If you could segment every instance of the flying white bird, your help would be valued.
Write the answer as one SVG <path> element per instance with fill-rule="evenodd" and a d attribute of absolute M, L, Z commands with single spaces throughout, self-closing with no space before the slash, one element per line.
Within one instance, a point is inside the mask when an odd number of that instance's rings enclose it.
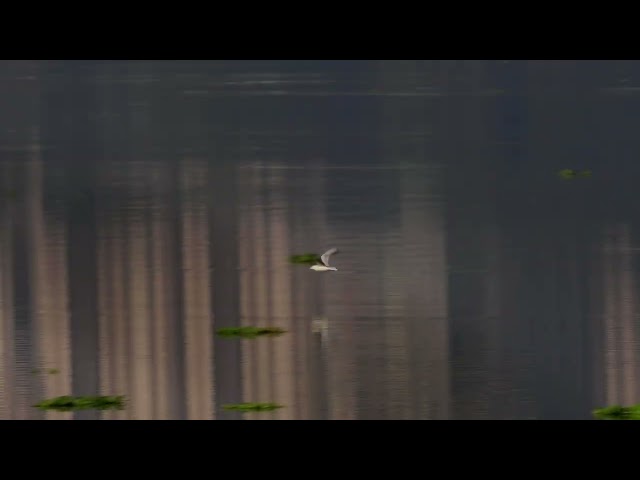
<path fill-rule="evenodd" d="M 338 248 L 332 248 L 325 252 L 320 258 L 321 261 L 314 265 L 309 268 L 313 270 L 321 272 L 332 271 L 337 271 L 337 268 L 329 266 L 329 259 L 331 255 L 338 252 Z"/>

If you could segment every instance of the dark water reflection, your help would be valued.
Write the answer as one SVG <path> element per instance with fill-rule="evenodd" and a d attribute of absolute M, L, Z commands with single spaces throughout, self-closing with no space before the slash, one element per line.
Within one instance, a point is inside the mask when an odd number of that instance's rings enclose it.
<path fill-rule="evenodd" d="M 0 418 L 73 418 L 72 414 L 41 413 L 29 406 L 42 398 L 67 394 L 125 394 L 130 406 L 124 413 L 77 413 L 74 418 L 177 419 L 241 418 L 222 409 L 222 404 L 243 401 L 279 402 L 287 408 L 246 418 L 301 419 L 584 419 L 598 405 L 640 402 L 636 284 L 640 204 L 637 199 L 640 104 L 640 62 L 391 61 L 83 62 L 0 62 Z M 280 326 L 290 331 L 278 339 L 236 342 L 213 337 L 217 327 L 255 324 Z M 288 254 L 316 251 L 336 245 L 338 273 L 321 274 L 287 264 Z M 565 181 L 555 174 L 560 168 L 592 169 L 593 178 Z M 312 323 L 325 318 L 329 329 L 314 333 Z M 46 368 L 60 370 L 57 374 L 33 373 Z"/>

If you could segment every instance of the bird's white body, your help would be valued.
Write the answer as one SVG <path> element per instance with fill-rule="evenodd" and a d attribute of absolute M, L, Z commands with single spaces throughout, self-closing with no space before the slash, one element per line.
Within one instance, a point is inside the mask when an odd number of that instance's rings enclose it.
<path fill-rule="evenodd" d="M 333 271 L 337 271 L 337 268 L 329 266 L 329 259 L 331 255 L 338 252 L 338 248 L 332 248 L 323 254 L 320 259 L 320 262 L 315 265 L 311 266 L 310 269 L 316 271 L 320 272 Z"/>
<path fill-rule="evenodd" d="M 309 268 L 315 271 L 323 272 L 328 271 L 337 271 L 337 268 L 333 267 L 330 267 L 322 265 L 314 265 Z"/>

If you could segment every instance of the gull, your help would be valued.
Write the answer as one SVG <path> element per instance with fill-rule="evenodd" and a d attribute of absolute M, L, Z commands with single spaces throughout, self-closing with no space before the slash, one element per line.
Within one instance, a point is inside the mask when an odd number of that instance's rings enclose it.
<path fill-rule="evenodd" d="M 338 248 L 332 248 L 325 252 L 320 258 L 321 261 L 314 265 L 309 268 L 313 270 L 321 272 L 332 271 L 337 271 L 337 268 L 329 266 L 329 259 L 331 255 L 338 252 Z"/>

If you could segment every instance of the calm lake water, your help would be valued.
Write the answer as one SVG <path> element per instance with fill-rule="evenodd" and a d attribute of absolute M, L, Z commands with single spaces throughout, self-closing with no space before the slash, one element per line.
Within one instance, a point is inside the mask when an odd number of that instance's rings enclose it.
<path fill-rule="evenodd" d="M 0 66 L 0 419 L 589 419 L 595 406 L 640 403 L 639 290 L 640 61 L 1 61 Z M 41 399 L 64 395 L 127 395 L 127 409 L 120 412 L 44 413 L 31 406 Z M 242 325 L 279 326 L 289 331 L 279 338 L 237 341 L 215 336 L 217 328 Z M 335 245 L 341 252 L 332 259 L 339 272 L 319 273 L 287 262 L 291 254 L 323 251 Z M 243 415 L 222 410 L 225 403 L 276 402 L 285 406 L 277 412 Z M 556 172 L 566 168 L 592 171 L 592 177 L 563 180 Z M 313 320 L 323 320 L 327 329 L 315 332 Z"/>

